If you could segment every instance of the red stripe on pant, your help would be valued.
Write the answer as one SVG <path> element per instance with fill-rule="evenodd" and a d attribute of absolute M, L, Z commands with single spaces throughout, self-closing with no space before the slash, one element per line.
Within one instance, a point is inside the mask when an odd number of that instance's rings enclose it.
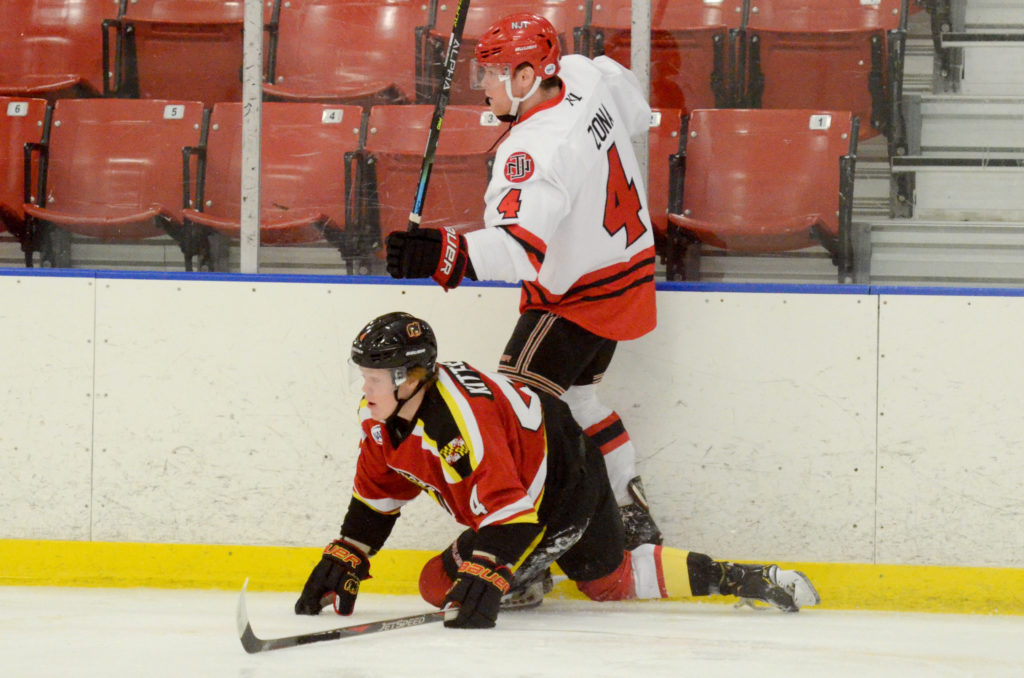
<path fill-rule="evenodd" d="M 633 575 L 632 558 L 630 551 L 625 551 L 623 559 L 618 568 L 610 574 L 596 580 L 576 582 L 577 588 L 589 598 L 596 601 L 630 600 L 636 597 Z"/>

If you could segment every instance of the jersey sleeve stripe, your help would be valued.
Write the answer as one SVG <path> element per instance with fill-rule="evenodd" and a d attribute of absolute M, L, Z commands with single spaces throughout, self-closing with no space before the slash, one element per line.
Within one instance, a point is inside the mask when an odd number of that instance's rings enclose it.
<path fill-rule="evenodd" d="M 535 269 L 539 270 L 544 261 L 546 253 L 546 243 L 542 240 L 524 228 L 517 224 L 499 225 L 526 253 Z"/>
<path fill-rule="evenodd" d="M 457 469 L 447 463 L 443 455 L 441 455 L 437 442 L 428 435 L 421 424 L 418 424 L 413 433 L 421 438 L 421 448 L 437 459 L 440 467 L 447 483 L 454 484 L 462 481 L 463 478 Z"/>
<path fill-rule="evenodd" d="M 490 512 L 479 524 L 481 528 L 488 525 L 514 523 L 535 523 L 539 521 L 536 511 L 529 498 L 525 496 L 515 502 L 495 511 Z"/>
<path fill-rule="evenodd" d="M 546 526 L 543 526 L 534 539 L 524 551 L 522 555 L 511 567 L 512 571 L 514 572 L 518 570 L 525 560 L 536 548 L 540 543 L 545 535 L 547 530 Z"/>
<path fill-rule="evenodd" d="M 460 391 L 458 386 L 449 374 L 443 369 L 439 369 L 437 386 L 440 394 L 448 405 L 457 426 L 470 450 L 469 455 L 471 467 L 476 468 L 484 457 L 485 452 L 482 438 L 477 422 L 472 416 L 472 408 Z M 469 417 L 463 417 L 468 413 Z"/>
<path fill-rule="evenodd" d="M 379 513 L 392 515 L 398 512 L 408 501 L 388 498 L 378 499 L 370 499 L 363 496 L 353 490 L 353 495 L 356 499 L 375 511 Z"/>
<path fill-rule="evenodd" d="M 480 523 L 480 527 L 491 524 L 500 524 L 520 522 L 534 523 L 539 521 L 538 511 L 543 499 L 547 470 L 547 446 L 545 441 L 545 449 L 544 456 L 527 490 L 526 496 L 500 509 L 491 513 Z"/>

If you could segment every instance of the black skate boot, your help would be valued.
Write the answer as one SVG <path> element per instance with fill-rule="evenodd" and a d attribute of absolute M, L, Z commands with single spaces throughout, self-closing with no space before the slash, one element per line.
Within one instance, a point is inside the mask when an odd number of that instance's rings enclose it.
<path fill-rule="evenodd" d="M 645 494 L 641 479 L 638 475 L 628 483 L 628 490 L 634 501 L 627 505 L 619 507 L 626 538 L 625 550 L 631 550 L 642 544 L 662 544 L 662 534 L 650 514 L 649 506 Z"/>
<path fill-rule="evenodd" d="M 503 595 L 500 601 L 500 610 L 519 610 L 535 608 L 541 604 L 545 595 L 553 589 L 554 583 L 549 567 L 539 576 L 521 585 L 514 586 L 507 594 Z"/>
<path fill-rule="evenodd" d="M 734 595 L 742 599 L 762 601 L 786 612 L 796 612 L 802 607 L 817 605 L 820 601 L 820 597 L 810 580 L 802 572 L 791 570 L 784 570 L 775 565 L 744 565 L 721 561 L 724 576 L 717 586 L 718 592 L 724 595 Z M 713 594 L 716 587 L 712 586 Z"/>

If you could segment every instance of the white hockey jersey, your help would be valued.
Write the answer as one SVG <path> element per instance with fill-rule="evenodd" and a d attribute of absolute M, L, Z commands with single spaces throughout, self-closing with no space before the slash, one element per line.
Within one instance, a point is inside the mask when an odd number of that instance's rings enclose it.
<path fill-rule="evenodd" d="M 645 186 L 631 144 L 631 136 L 647 134 L 651 112 L 632 73 L 611 59 L 567 55 L 560 60 L 561 93 L 528 111 L 512 128 L 507 139 L 497 149 L 493 173 L 486 192 L 485 228 L 465 234 L 469 253 L 478 280 L 522 281 L 521 311 L 534 308 L 551 311 L 600 336 L 616 340 L 634 339 L 652 330 L 656 323 L 654 280 L 655 252 Z"/>

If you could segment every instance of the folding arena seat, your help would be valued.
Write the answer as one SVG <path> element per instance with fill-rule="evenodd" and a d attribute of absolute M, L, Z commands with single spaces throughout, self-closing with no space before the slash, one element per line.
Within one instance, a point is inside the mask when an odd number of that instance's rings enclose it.
<path fill-rule="evenodd" d="M 558 32 L 562 54 L 575 52 L 573 31 L 584 23 L 587 0 L 472 0 L 469 6 L 450 93 L 450 102 L 456 104 L 479 105 L 484 103 L 483 92 L 472 90 L 469 85 L 469 64 L 480 36 L 498 19 L 513 13 L 532 12 L 549 20 Z M 457 2 L 435 2 L 436 14 L 430 21 L 430 29 L 425 35 L 425 41 L 418 52 L 422 59 L 417 63 L 418 100 L 422 103 L 432 102 L 442 77 L 442 68 L 454 19 Z"/>
<path fill-rule="evenodd" d="M 260 196 L 260 243 L 266 245 L 291 245 L 328 240 L 338 245 L 349 218 L 350 192 L 355 179 L 349 170 L 359 146 L 362 109 L 356 106 L 331 104 L 266 102 L 262 106 Z M 242 103 L 222 103 L 214 107 L 205 144 L 190 151 L 201 159 L 194 189 L 187 184 L 185 201 L 196 206 L 184 210 L 186 241 L 196 246 L 186 251 L 187 259 L 202 253 L 202 241 L 212 231 L 236 240 L 240 237 L 242 149 Z"/>
<path fill-rule="evenodd" d="M 682 182 L 683 178 L 681 149 L 682 145 L 682 112 L 678 109 L 654 109 L 652 115 L 649 137 L 648 207 L 654 229 L 658 252 L 664 252 L 668 227 L 668 213 L 679 212 L 681 208 Z"/>
<path fill-rule="evenodd" d="M 158 236 L 181 228 L 182 148 L 199 143 L 203 118 L 203 103 L 163 100 L 77 99 L 59 101 L 55 106 L 48 144 L 38 144 L 40 172 L 25 175 L 25 181 L 34 187 L 36 202 L 24 204 L 28 225 L 36 245 L 43 251 L 53 228 L 105 240 L 135 240 Z"/>
<path fill-rule="evenodd" d="M 491 148 L 502 135 L 503 127 L 486 107 L 450 106 L 446 112 L 422 213 L 422 225 L 433 227 L 452 226 L 462 232 L 482 227 L 485 192 L 493 159 Z M 365 145 L 367 183 L 365 209 L 361 216 L 361 226 L 379 238 L 379 244 L 392 231 L 405 229 L 414 200 L 433 108 L 429 105 L 377 106 L 371 109 Z"/>
<path fill-rule="evenodd" d="M 732 47 L 731 30 L 740 28 L 743 18 L 743 0 L 653 0 L 651 10 L 651 84 L 650 99 L 652 106 L 681 108 L 687 110 L 728 106 L 734 103 L 735 58 Z M 591 56 L 606 55 L 628 67 L 631 62 L 631 0 L 601 0 L 593 4 L 590 22 L 579 31 L 582 52 Z"/>
<path fill-rule="evenodd" d="M 274 0 L 273 13 L 269 27 L 270 43 L 265 94 L 270 100 L 360 104 L 365 105 L 409 102 L 415 97 L 416 29 L 427 22 L 427 3 L 422 0 Z"/>
<path fill-rule="evenodd" d="M 102 91 L 102 73 L 101 26 L 104 18 L 117 17 L 117 2 L 98 0 L 3 0 L 3 17 L 0 21 L 0 95 L 45 98 L 53 102 L 58 98 L 94 95 Z"/>
<path fill-rule="evenodd" d="M 113 82 L 105 81 L 105 93 L 128 97 L 198 100 L 210 105 L 216 102 L 240 100 L 241 94 L 241 73 L 243 53 L 242 36 L 244 0 L 129 0 L 119 20 L 105 23 L 104 48 L 104 70 L 113 77 Z M 117 40 L 111 41 L 107 26 L 117 28 Z"/>
<path fill-rule="evenodd" d="M 39 143 L 48 127 L 47 102 L 43 99 L 0 97 L 0 231 L 6 230 L 24 240 L 24 155 L 23 150 L 26 143 Z"/>
<path fill-rule="evenodd" d="M 864 122 L 860 131 L 862 139 L 888 132 L 901 91 L 902 53 L 905 36 L 905 0 L 751 0 L 746 30 L 747 92 L 746 105 L 756 108 L 821 108 L 852 111 Z"/>
<path fill-rule="evenodd" d="M 830 251 L 841 269 L 849 264 L 849 224 L 853 184 L 853 166 L 857 140 L 855 119 L 848 111 L 802 110 L 720 109 L 691 112 L 685 144 L 685 174 L 681 214 L 669 214 L 670 268 L 678 267 L 687 242 L 698 241 L 720 248 L 749 253 L 767 253 L 798 249 L 820 244 Z"/>

